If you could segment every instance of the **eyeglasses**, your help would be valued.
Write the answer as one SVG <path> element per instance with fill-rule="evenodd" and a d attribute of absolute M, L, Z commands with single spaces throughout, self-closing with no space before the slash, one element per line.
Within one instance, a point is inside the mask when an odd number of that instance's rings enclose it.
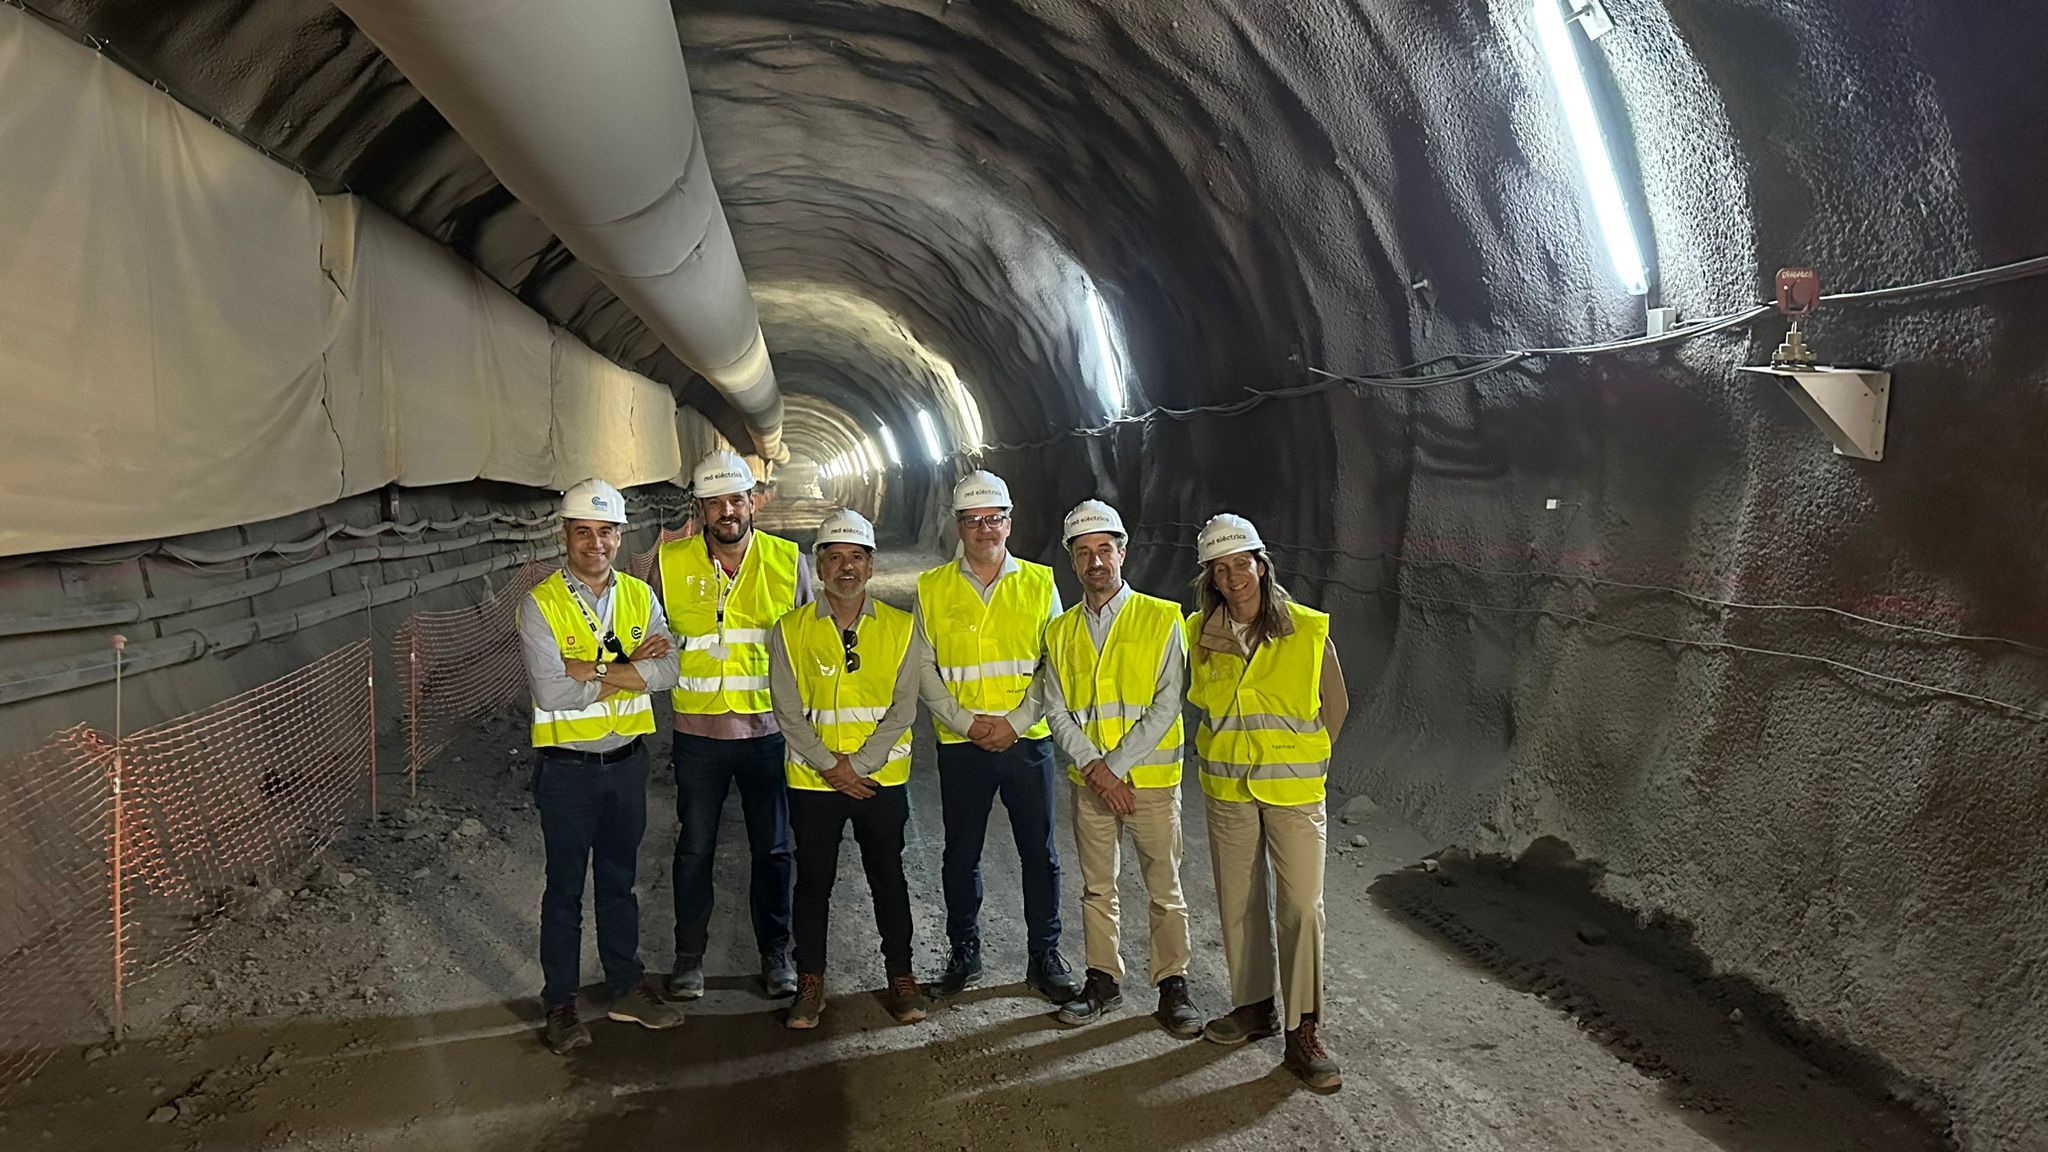
<path fill-rule="evenodd" d="M 845 670 L 850 673 L 859 671 L 861 665 L 859 655 L 856 649 L 858 639 L 856 629 L 852 628 L 846 628 L 841 631 L 841 637 L 844 650 L 845 664 Z"/>
<path fill-rule="evenodd" d="M 955 521 L 962 527 L 972 530 L 999 527 L 1010 519 L 1008 513 L 998 513 L 989 515 L 971 516 L 958 516 Z"/>

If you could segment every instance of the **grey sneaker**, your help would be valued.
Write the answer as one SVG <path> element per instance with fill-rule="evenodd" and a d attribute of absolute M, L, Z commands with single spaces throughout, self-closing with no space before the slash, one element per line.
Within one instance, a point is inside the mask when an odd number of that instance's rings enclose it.
<path fill-rule="evenodd" d="M 559 1055 L 565 1055 L 575 1049 L 587 1046 L 592 1042 L 591 1033 L 578 1017 L 574 1003 L 547 1010 L 543 1032 L 543 1041 L 549 1049 Z"/>
<path fill-rule="evenodd" d="M 816 1029 L 825 1006 L 824 979 L 821 974 L 801 974 L 796 978 L 795 1001 L 789 1010 L 786 1019 L 786 1027 L 795 1030 Z"/>
<path fill-rule="evenodd" d="M 666 977 L 665 990 L 668 998 L 680 1000 L 693 1000 L 704 996 L 705 984 L 701 961 L 684 962 L 679 960 L 676 971 Z"/>
<path fill-rule="evenodd" d="M 1280 1034 L 1281 1028 L 1273 999 L 1269 998 L 1254 1004 L 1241 1006 L 1228 1014 L 1210 1021 L 1205 1028 L 1203 1034 L 1208 1041 L 1227 1046 L 1234 1046 Z"/>
<path fill-rule="evenodd" d="M 1317 1034 L 1317 1021 L 1314 1016 L 1304 1015 L 1298 1028 L 1287 1033 L 1283 1065 L 1297 1075 L 1312 1089 L 1325 1092 L 1336 1091 L 1342 1084 L 1340 1068 L 1334 1058 L 1322 1045 Z"/>
<path fill-rule="evenodd" d="M 792 995 L 798 991 L 798 976 L 785 951 L 765 954 L 762 960 L 762 977 L 766 996 L 772 999 Z"/>
<path fill-rule="evenodd" d="M 652 1030 L 663 1030 L 680 1026 L 684 1021 L 683 1013 L 676 1007 L 660 999 L 651 982 L 643 982 L 628 991 L 614 996 L 607 1013 L 609 1020 L 635 1023 Z"/>

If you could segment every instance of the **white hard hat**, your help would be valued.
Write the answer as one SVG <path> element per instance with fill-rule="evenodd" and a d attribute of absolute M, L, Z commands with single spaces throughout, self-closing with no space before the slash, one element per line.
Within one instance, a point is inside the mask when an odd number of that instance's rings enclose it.
<path fill-rule="evenodd" d="M 1200 531 L 1197 544 L 1199 562 L 1205 564 L 1222 557 L 1242 552 L 1262 550 L 1264 545 L 1257 530 L 1249 520 L 1236 514 L 1224 513 L 1211 518 Z"/>
<path fill-rule="evenodd" d="M 755 486 L 755 477 L 745 458 L 729 450 L 715 450 L 704 457 L 695 467 L 692 474 L 692 495 L 700 500 L 752 491 Z"/>
<path fill-rule="evenodd" d="M 1087 499 L 1068 513 L 1063 522 L 1062 537 L 1063 547 L 1070 547 L 1076 537 L 1093 533 L 1111 533 L 1123 538 L 1128 534 L 1119 513 L 1109 504 L 1097 499 Z"/>
<path fill-rule="evenodd" d="M 624 499 L 618 489 L 600 479 L 590 478 L 577 483 L 565 492 L 560 505 L 560 515 L 563 520 L 578 519 L 623 524 L 627 522 Z"/>
<path fill-rule="evenodd" d="M 877 547 L 872 524 L 865 516 L 851 509 L 839 509 L 828 514 L 819 525 L 813 551 L 820 551 L 832 544 L 856 544 L 865 546 L 871 551 Z"/>
<path fill-rule="evenodd" d="M 995 507 L 1010 510 L 1013 506 L 1007 483 L 999 477 L 985 470 L 976 470 L 969 473 L 958 482 L 953 491 L 952 508 L 957 513 L 976 508 Z"/>

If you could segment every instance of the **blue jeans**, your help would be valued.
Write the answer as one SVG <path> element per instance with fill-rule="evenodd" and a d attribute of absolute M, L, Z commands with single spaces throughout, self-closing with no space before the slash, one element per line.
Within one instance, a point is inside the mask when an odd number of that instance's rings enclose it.
<path fill-rule="evenodd" d="M 1001 795 L 1020 857 L 1029 954 L 1034 958 L 1057 948 L 1060 935 L 1058 854 L 1054 839 L 1055 766 L 1050 739 L 1019 739 L 1006 753 L 992 754 L 970 743 L 939 745 L 942 813 L 945 835 L 942 876 L 950 942 L 956 945 L 979 941 L 978 917 L 984 894 L 980 861 L 995 797 Z"/>
<path fill-rule="evenodd" d="M 714 901 L 713 868 L 720 819 L 729 789 L 737 782 L 752 857 L 751 902 L 753 927 L 759 951 L 764 955 L 784 953 L 790 945 L 794 860 L 786 791 L 784 738 L 779 734 L 730 741 L 675 733 L 671 754 L 677 782 L 677 812 L 680 828 L 673 870 L 678 970 L 701 965 L 707 946 L 709 923 Z"/>
<path fill-rule="evenodd" d="M 579 989 L 583 899 L 586 873 L 595 875 L 594 898 L 598 949 L 608 986 L 615 995 L 632 989 L 643 977 L 639 954 L 639 911 L 635 892 L 637 852 L 645 830 L 649 756 L 643 743 L 628 756 L 606 765 L 591 757 L 550 749 L 538 750 L 533 789 L 543 832 L 546 857 L 546 883 L 541 903 L 540 956 L 544 976 L 543 1005 L 550 1009 L 573 1003 Z"/>

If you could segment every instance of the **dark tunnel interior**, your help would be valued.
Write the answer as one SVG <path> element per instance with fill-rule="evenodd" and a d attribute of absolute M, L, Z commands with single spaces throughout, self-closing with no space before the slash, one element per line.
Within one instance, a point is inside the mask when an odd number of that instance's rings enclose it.
<path fill-rule="evenodd" d="M 1765 988 L 1807 1027 L 1879 1062 L 1901 1094 L 1937 1098 L 1961 1147 L 2018 1150 L 2048 1139 L 2048 840 L 2048 281 L 2032 278 L 1825 304 L 1803 328 L 1825 362 L 1893 373 L 1883 460 L 1839 455 L 1777 382 L 1736 369 L 1768 363 L 1787 326 L 1775 312 L 1648 348 L 1497 358 L 1637 338 L 1654 308 L 1687 325 L 1753 309 L 1783 266 L 1814 266 L 1830 294 L 1916 285 L 2048 254 L 2046 5 L 1865 0 L 1602 0 L 1612 30 L 1578 42 L 1647 273 L 1640 296 L 1620 279 L 1523 0 L 677 0 L 673 10 L 705 147 L 786 398 L 789 489 L 869 507 L 890 546 L 950 549 L 945 493 L 970 466 L 1001 473 L 1017 495 L 1015 551 L 1063 572 L 1059 517 L 1088 496 L 1115 503 L 1130 527 L 1132 584 L 1182 598 L 1200 523 L 1226 509 L 1259 525 L 1293 594 L 1333 614 L 1353 706 L 1332 783 L 1370 797 L 1440 845 L 1511 858 L 1548 839 L 1601 868 L 1601 895 L 1642 916 L 1681 924 L 1714 967 Z M 735 445 L 747 425 L 524 206 L 346 15 L 322 0 L 28 0 L 27 7 L 331 191 L 353 191 L 449 249 L 611 360 L 669 386 Z M 503 507 L 538 508 L 534 492 L 500 492 Z M 811 478 L 850 460 L 860 481 Z"/>

